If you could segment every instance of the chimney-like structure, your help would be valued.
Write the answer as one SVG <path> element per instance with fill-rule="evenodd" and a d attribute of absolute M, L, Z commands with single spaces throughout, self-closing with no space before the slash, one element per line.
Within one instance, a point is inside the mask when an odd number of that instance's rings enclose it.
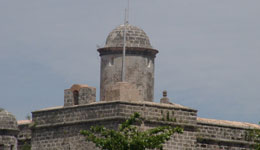
<path fill-rule="evenodd" d="M 138 93 L 141 101 L 153 101 L 154 93 L 154 62 L 156 55 L 158 52 L 157 50 L 152 48 L 148 37 L 144 31 L 138 27 L 127 24 L 125 25 L 121 25 L 117 27 L 111 32 L 109 34 L 106 40 L 106 44 L 104 48 L 99 48 L 98 51 L 100 53 L 101 61 L 100 86 L 100 101 L 107 101 L 108 97 L 107 91 L 114 85 L 118 82 L 121 82 L 122 70 L 122 63 L 123 39 L 124 29 L 126 26 L 126 45 L 125 68 L 125 81 L 137 88 Z"/>
<path fill-rule="evenodd" d="M 70 106 L 74 106 L 87 104 L 91 103 L 96 102 L 96 88 L 88 86 L 89 85 L 79 84 L 75 84 L 69 89 L 64 90 L 64 105 L 65 107 Z"/>

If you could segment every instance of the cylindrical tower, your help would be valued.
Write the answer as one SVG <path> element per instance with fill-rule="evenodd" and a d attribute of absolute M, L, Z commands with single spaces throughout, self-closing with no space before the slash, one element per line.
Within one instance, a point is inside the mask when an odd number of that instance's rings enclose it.
<path fill-rule="evenodd" d="M 142 101 L 153 101 L 154 91 L 154 61 L 155 57 L 158 52 L 157 50 L 152 48 L 148 37 L 144 31 L 138 27 L 127 24 L 125 25 L 121 25 L 117 27 L 111 32 L 109 34 L 106 40 L 106 44 L 104 48 L 98 49 L 101 59 L 100 89 L 100 97 L 101 101 L 104 101 L 106 96 L 105 92 L 109 86 L 110 87 L 117 82 L 121 82 L 122 68 L 122 61 L 123 41 L 124 29 L 126 26 L 126 46 L 125 69 L 125 81 L 136 86 L 139 93 Z"/>

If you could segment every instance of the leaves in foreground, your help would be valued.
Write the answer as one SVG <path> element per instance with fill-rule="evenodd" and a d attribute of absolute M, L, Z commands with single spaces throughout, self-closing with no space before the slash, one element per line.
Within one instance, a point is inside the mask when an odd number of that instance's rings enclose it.
<path fill-rule="evenodd" d="M 146 130 L 142 130 L 140 126 L 139 126 L 142 122 L 141 118 L 139 113 L 134 113 L 129 119 L 124 122 L 119 126 L 118 130 L 108 129 L 103 126 L 93 126 L 88 130 L 82 130 L 81 133 L 82 135 L 86 136 L 86 140 L 95 143 L 97 147 L 101 148 L 103 150 L 138 150 L 153 149 L 157 148 L 162 150 L 163 148 L 163 144 L 170 139 L 171 136 L 175 133 L 182 133 L 183 129 L 179 127 L 163 126 L 161 126 Z"/>
<path fill-rule="evenodd" d="M 260 129 L 255 129 L 254 131 L 255 137 L 254 141 L 256 142 L 256 150 L 260 150 Z M 259 124 L 260 126 L 260 121 Z"/>
<path fill-rule="evenodd" d="M 258 128 L 254 128 L 256 129 L 249 129 L 247 137 L 246 137 L 248 141 L 254 142 L 256 144 L 253 145 L 255 150 L 260 150 L 260 129 Z M 260 121 L 259 124 L 260 126 Z"/>

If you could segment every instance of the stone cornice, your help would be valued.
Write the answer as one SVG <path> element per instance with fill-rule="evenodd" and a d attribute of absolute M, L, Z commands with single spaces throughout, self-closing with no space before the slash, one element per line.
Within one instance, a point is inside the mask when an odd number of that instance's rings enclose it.
<path fill-rule="evenodd" d="M 91 119 L 80 121 L 63 122 L 55 123 L 51 124 L 37 125 L 37 123 L 33 123 L 31 128 L 33 129 L 44 128 L 48 128 L 64 126 L 80 124 L 83 124 L 97 122 L 101 122 L 117 120 L 124 121 L 128 118 L 126 117 L 117 116 L 115 117 L 109 117 L 101 118 Z M 186 130 L 195 131 L 197 128 L 197 126 L 192 124 L 181 123 L 177 123 L 168 121 L 162 121 L 148 120 L 144 120 L 144 123 L 158 124 L 162 125 L 177 126 L 183 127 Z"/>
<path fill-rule="evenodd" d="M 197 123 L 198 125 L 202 125 L 222 127 L 233 128 L 249 130 L 252 129 L 260 129 L 260 126 L 256 124 L 247 123 L 241 122 L 232 121 L 220 120 L 210 119 L 197 117 Z"/>
<path fill-rule="evenodd" d="M 155 57 L 156 55 L 159 51 L 155 49 L 149 48 L 132 47 L 126 47 L 126 54 L 129 55 L 142 55 Z M 124 48 L 120 47 L 106 47 L 104 48 L 100 48 L 97 50 L 100 54 L 100 56 L 104 55 L 115 54 L 122 54 L 122 49 Z"/>
<path fill-rule="evenodd" d="M 83 107 L 94 106 L 102 105 L 119 104 L 126 104 L 133 105 L 144 106 L 148 106 L 162 108 L 172 108 L 176 110 L 182 110 L 192 112 L 196 112 L 198 111 L 181 105 L 175 104 L 165 104 L 153 102 L 146 102 L 142 101 L 138 102 L 118 101 L 110 101 L 108 102 L 104 101 L 100 101 L 98 102 L 94 102 L 89 104 L 79 105 L 70 106 L 64 107 L 65 106 L 52 107 L 39 110 L 31 112 L 33 113 L 37 113 L 49 111 L 63 110 L 68 109 L 79 107 Z"/>

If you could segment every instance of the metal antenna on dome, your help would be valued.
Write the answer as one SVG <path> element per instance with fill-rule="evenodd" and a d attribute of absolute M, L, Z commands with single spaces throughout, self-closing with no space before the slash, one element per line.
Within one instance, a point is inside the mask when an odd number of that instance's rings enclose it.
<path fill-rule="evenodd" d="M 129 19 L 129 10 L 130 4 L 130 0 L 127 0 L 127 5 L 126 16 L 126 20 L 125 20 L 128 25 Z"/>
<path fill-rule="evenodd" d="M 122 65 L 122 82 L 125 82 L 125 61 L 126 45 L 126 35 L 127 29 L 126 27 L 128 23 L 129 15 L 129 2 L 130 4 L 129 0 L 127 0 L 127 8 L 125 10 L 124 26 L 123 41 L 123 50 Z"/>

